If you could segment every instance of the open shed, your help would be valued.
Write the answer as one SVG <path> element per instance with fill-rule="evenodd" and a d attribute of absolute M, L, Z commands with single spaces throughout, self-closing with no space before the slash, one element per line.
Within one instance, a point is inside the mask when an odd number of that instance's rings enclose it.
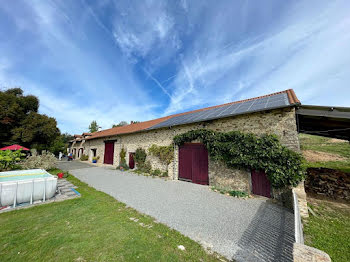
<path fill-rule="evenodd" d="M 323 106 L 305 105 L 301 105 L 296 109 L 298 130 L 301 133 L 311 134 L 316 135 L 328 137 L 341 139 L 350 141 L 350 107 L 335 107 Z"/>

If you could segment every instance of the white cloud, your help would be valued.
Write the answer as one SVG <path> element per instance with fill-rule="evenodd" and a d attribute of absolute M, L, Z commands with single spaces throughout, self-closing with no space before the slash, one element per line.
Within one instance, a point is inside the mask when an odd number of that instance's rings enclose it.
<path fill-rule="evenodd" d="M 192 13 L 194 24 L 204 23 L 192 43 L 192 48 L 188 48 L 173 84 L 172 100 L 166 110 L 166 114 L 204 105 L 228 102 L 227 98 L 235 100 L 252 97 L 290 88 L 294 88 L 302 102 L 308 103 L 315 102 L 327 104 L 323 96 L 334 91 L 333 96 L 338 98 L 332 100 L 339 105 L 348 105 L 350 101 L 341 94 L 345 92 L 350 96 L 350 91 L 343 84 L 350 81 L 350 53 L 346 51 L 350 45 L 350 36 L 347 32 L 350 27 L 348 9 L 339 11 L 344 3 L 339 2 L 317 6 L 317 8 L 304 2 L 303 4 L 289 7 L 291 11 L 281 15 L 281 19 L 270 27 L 264 28 L 263 34 L 250 37 L 244 37 L 242 41 L 238 40 L 240 36 L 230 31 L 235 30 L 230 17 L 218 13 L 228 14 L 219 6 L 204 18 L 210 21 L 210 25 Z M 322 94 L 323 99 L 316 99 L 318 94 Z M 215 15 L 214 21 L 210 18 Z"/>
<path fill-rule="evenodd" d="M 130 3 L 120 3 L 116 4 L 116 14 L 114 22 L 114 30 L 113 35 L 120 49 L 130 58 L 137 59 L 132 62 L 136 62 L 138 57 L 152 59 L 159 59 L 160 55 L 167 58 L 181 47 L 181 41 L 178 36 L 178 33 L 175 27 L 175 22 L 173 17 L 167 10 L 165 3 L 157 1 L 136 1 L 130 9 Z"/>

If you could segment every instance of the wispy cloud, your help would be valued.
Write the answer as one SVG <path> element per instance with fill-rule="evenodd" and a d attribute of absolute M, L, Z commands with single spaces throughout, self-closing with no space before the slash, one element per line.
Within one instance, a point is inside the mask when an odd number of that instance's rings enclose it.
<path fill-rule="evenodd" d="M 346 0 L 328 1 L 271 1 L 267 3 L 252 1 L 217 2 L 199 1 L 117 1 L 113 0 L 95 1 L 60 1 L 56 0 L 31 2 L 20 0 L 0 5 L 0 86 L 21 86 L 25 91 L 39 96 L 41 101 L 41 111 L 57 118 L 62 131 L 77 132 L 84 131 L 91 120 L 96 119 L 105 129 L 122 120 L 145 120 L 163 115 L 255 96 L 293 87 L 303 104 L 325 104 L 349 106 L 350 58 L 349 49 L 350 37 L 348 33 L 350 4 Z"/>
<path fill-rule="evenodd" d="M 245 36 L 243 40 L 239 40 L 235 34 L 221 34 L 218 38 L 205 40 L 211 35 L 217 35 L 217 31 L 231 32 L 232 24 L 227 16 L 218 17 L 214 28 L 204 26 L 203 31 L 194 39 L 193 50 L 186 53 L 183 63 L 173 84 L 174 89 L 173 98 L 168 107 L 166 113 L 176 112 L 182 109 L 195 107 L 206 103 L 211 104 L 217 102 L 217 96 L 241 99 L 289 88 L 294 88 L 302 100 L 308 102 L 323 102 L 316 98 L 320 92 L 330 92 L 330 85 L 340 93 L 345 92 L 344 79 L 350 79 L 350 69 L 344 65 L 350 64 L 350 55 L 345 51 L 350 43 L 350 39 L 345 28 L 349 26 L 348 5 L 346 11 L 340 12 L 339 8 L 346 2 L 339 2 L 331 4 L 325 4 L 317 8 L 306 3 L 290 7 L 293 12 L 286 12 L 277 25 L 273 23 L 266 26 L 262 32 L 257 32 L 256 36 Z M 344 105 L 349 102 L 340 96 L 333 94 L 333 103 Z M 212 9 L 213 15 L 224 11 L 221 9 Z M 217 26 L 224 25 L 224 29 Z"/>

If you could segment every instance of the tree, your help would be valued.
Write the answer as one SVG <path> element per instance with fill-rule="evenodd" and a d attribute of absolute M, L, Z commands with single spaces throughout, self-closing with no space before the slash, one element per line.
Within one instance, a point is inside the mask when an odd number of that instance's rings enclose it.
<path fill-rule="evenodd" d="M 33 112 L 30 112 L 27 117 L 22 120 L 19 127 L 12 129 L 11 133 L 13 133 L 12 140 L 17 142 L 22 145 L 27 146 L 35 145 L 35 146 L 39 152 L 42 150 L 48 150 L 53 142 L 60 136 L 60 132 L 57 127 L 57 123 L 55 119 L 51 117 Z"/>
<path fill-rule="evenodd" d="M 98 125 L 96 121 L 94 119 L 89 126 L 89 131 L 92 133 L 98 131 L 99 126 Z"/>
<path fill-rule="evenodd" d="M 4 91 L 0 91 L 0 144 L 1 146 L 13 144 L 14 142 L 12 136 L 12 130 L 21 126 L 21 122 L 26 118 L 28 114 L 32 112 L 37 113 L 39 106 L 39 101 L 37 97 L 30 95 L 24 97 L 22 89 L 18 88 L 12 88 Z"/>
<path fill-rule="evenodd" d="M 117 124 L 113 124 L 112 129 L 114 127 L 118 127 L 128 125 L 128 122 L 124 121 L 121 121 Z"/>
<path fill-rule="evenodd" d="M 36 149 L 40 152 L 42 150 L 50 150 L 54 148 L 61 148 L 62 143 L 60 141 L 60 131 L 57 126 L 57 123 L 55 119 L 46 115 L 38 113 L 39 105 L 39 100 L 36 96 L 30 95 L 23 95 L 23 90 L 20 88 L 12 88 L 0 92 L 0 146 L 4 146 L 14 144 L 20 144 L 27 147 Z"/>

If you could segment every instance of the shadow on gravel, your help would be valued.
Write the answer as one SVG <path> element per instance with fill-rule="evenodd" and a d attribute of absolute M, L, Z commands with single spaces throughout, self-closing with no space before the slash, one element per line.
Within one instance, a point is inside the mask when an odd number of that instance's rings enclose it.
<path fill-rule="evenodd" d="M 238 245 L 241 249 L 235 254 L 235 258 L 238 261 L 293 261 L 294 226 L 294 214 L 289 210 L 273 204 L 263 203 L 255 215 L 247 230 L 243 233 L 242 238 L 238 241 Z"/>

